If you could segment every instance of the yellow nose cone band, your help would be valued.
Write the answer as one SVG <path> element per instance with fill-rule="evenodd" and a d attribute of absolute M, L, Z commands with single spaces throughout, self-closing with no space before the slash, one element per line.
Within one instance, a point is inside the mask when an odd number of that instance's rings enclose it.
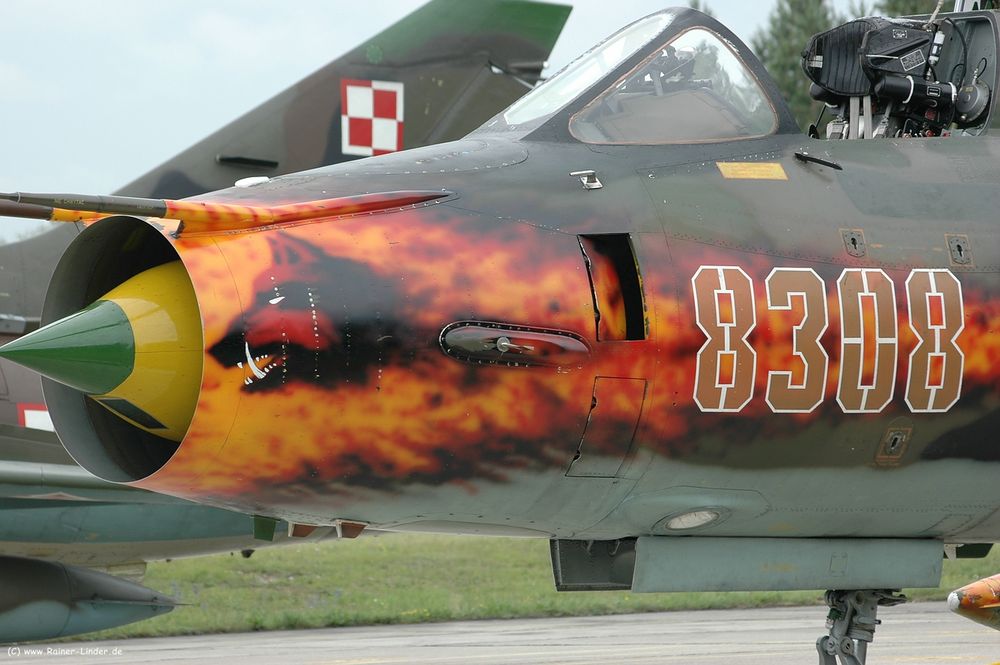
<path fill-rule="evenodd" d="M 101 299 L 116 304 L 124 313 L 132 330 L 134 345 L 134 364 L 131 374 L 115 388 L 101 395 L 92 395 L 93 399 L 129 422 L 149 432 L 174 441 L 182 439 L 192 419 L 197 403 L 202 375 L 203 347 L 201 324 L 195 293 L 181 261 L 175 261 L 142 272 L 106 293 Z"/>
<path fill-rule="evenodd" d="M 103 406 L 137 427 L 175 442 L 182 439 L 192 419 L 199 395 L 202 371 L 203 347 L 200 317 L 193 287 L 180 260 L 143 271 L 113 289 L 87 308 L 13 341 L 0 349 L 0 355 L 86 394 Z"/>

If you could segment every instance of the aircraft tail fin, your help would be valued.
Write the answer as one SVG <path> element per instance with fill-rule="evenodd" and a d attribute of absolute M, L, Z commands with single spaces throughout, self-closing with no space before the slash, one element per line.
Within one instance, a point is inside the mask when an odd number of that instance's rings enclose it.
<path fill-rule="evenodd" d="M 253 175 L 271 176 L 314 168 L 352 159 L 461 138 L 524 94 L 538 78 L 572 7 L 528 0 L 433 0 L 342 56 L 115 193 L 143 197 L 178 199 L 232 186 L 235 181 Z"/>

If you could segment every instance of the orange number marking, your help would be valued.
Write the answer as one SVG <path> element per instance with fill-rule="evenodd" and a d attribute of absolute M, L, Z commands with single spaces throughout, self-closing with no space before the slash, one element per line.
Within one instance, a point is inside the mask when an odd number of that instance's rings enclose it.
<path fill-rule="evenodd" d="M 789 371 L 769 371 L 768 376 L 766 401 L 773 412 L 810 413 L 822 403 L 826 386 L 829 358 L 820 341 L 828 326 L 828 319 L 825 282 L 813 269 L 789 268 L 774 268 L 766 280 L 768 308 L 772 310 L 792 310 L 792 297 L 802 298 L 804 311 L 802 320 L 793 328 L 793 353 L 803 363 L 804 373 L 801 385 L 793 385 L 793 373 Z"/>
<path fill-rule="evenodd" d="M 964 328 L 964 308 L 961 283 L 948 269 L 931 270 L 919 269 L 912 271 L 906 282 L 910 327 L 919 339 L 919 343 L 909 356 L 909 369 L 905 400 L 912 412 L 946 412 L 958 401 L 961 392 L 964 364 L 964 354 L 957 344 L 957 339 Z"/>
<path fill-rule="evenodd" d="M 845 269 L 837 283 L 841 312 L 841 360 L 837 400 L 845 413 L 880 413 L 893 398 L 898 354 L 898 336 L 894 287 L 891 279 L 882 269 Z"/>
<path fill-rule="evenodd" d="M 756 325 L 754 292 L 752 280 L 741 268 L 730 266 L 704 266 L 699 269 L 692 279 L 697 324 L 708 339 L 698 352 L 694 394 L 695 401 L 701 410 L 712 412 L 740 412 L 753 397 L 757 355 L 746 339 Z"/>

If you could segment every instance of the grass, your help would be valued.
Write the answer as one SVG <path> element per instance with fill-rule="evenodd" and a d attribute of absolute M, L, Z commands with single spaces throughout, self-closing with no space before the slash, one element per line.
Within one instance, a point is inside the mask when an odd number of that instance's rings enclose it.
<path fill-rule="evenodd" d="M 764 592 L 633 594 L 625 592 L 591 592 L 557 593 L 553 586 L 546 540 L 532 540 L 400 534 L 259 550 L 248 560 L 233 554 L 150 564 L 144 583 L 187 604 L 162 617 L 86 636 L 97 639 L 397 623 L 496 618 L 590 615 L 670 610 L 821 604 L 822 592 Z M 1000 571 L 1000 554 L 996 551 L 984 560 L 945 561 L 943 585 L 938 589 L 911 590 L 907 595 L 918 600 L 943 600 L 951 590 Z"/>

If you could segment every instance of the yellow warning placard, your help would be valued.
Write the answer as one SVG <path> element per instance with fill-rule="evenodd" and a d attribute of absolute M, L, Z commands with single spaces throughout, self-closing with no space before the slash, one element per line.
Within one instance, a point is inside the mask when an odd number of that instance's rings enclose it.
<path fill-rule="evenodd" d="M 729 179 L 774 180 L 787 180 L 787 174 L 780 163 L 768 162 L 716 162 L 723 177 Z"/>

